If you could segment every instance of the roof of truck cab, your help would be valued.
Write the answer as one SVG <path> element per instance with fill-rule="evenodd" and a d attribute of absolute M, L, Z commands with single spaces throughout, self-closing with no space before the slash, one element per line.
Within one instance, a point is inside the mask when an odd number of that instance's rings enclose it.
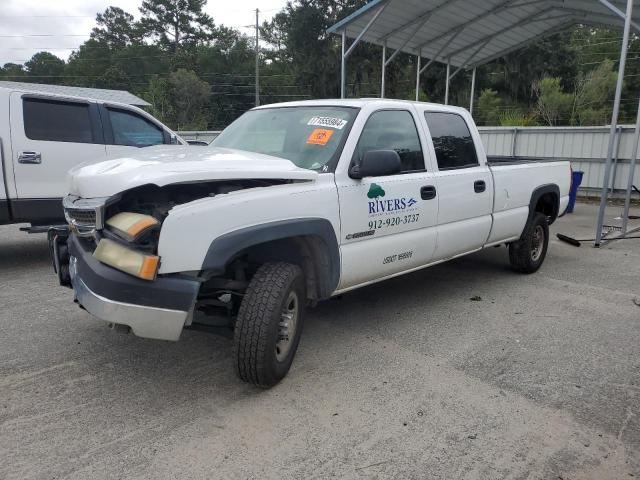
<path fill-rule="evenodd" d="M 333 99 L 311 100 L 279 103 L 264 105 L 253 109 L 256 110 L 271 108 L 294 107 L 312 106 L 323 107 L 341 107 L 362 108 L 367 105 L 374 104 L 379 105 L 382 109 L 386 106 L 391 107 L 396 107 L 400 105 L 417 105 L 435 110 L 457 112 L 466 111 L 466 109 L 459 107 L 426 102 L 419 102 L 407 100 L 386 99 L 378 98 L 361 98 L 357 99 Z"/>
<path fill-rule="evenodd" d="M 27 93 L 46 94 L 85 99 L 106 102 L 111 102 L 131 105 L 136 106 L 151 106 L 148 102 L 127 91 L 78 87 L 57 85 L 40 84 L 21 82 L 0 81 L 0 88 L 3 88 Z"/>

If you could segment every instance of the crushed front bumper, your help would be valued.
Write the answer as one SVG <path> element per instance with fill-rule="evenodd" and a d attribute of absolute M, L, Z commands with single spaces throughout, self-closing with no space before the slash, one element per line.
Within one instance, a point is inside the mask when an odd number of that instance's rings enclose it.
<path fill-rule="evenodd" d="M 108 323 L 128 326 L 135 335 L 148 338 L 174 341 L 178 339 L 185 324 L 189 321 L 193 311 L 200 284 L 198 281 L 186 278 L 170 277 L 161 277 L 152 282 L 139 279 L 105 265 L 94 258 L 89 243 L 75 235 L 70 235 L 67 242 L 70 281 L 78 303 L 93 316 Z"/>

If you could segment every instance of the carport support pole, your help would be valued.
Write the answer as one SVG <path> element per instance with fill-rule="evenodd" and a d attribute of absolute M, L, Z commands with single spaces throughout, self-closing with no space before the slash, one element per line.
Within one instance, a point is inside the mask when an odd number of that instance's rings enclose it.
<path fill-rule="evenodd" d="M 449 98 L 450 78 L 450 59 L 447 60 L 446 77 L 445 100 L 445 105 L 449 105 Z"/>
<path fill-rule="evenodd" d="M 417 57 L 416 79 L 416 102 L 419 101 L 420 78 L 421 62 L 421 51 L 419 51 Z"/>
<path fill-rule="evenodd" d="M 611 175 L 613 155 L 614 150 L 621 99 L 626 63 L 633 9 L 633 0 L 627 0 L 623 39 L 620 57 L 618 76 L 611 124 L 603 184 L 601 192 L 600 204 L 595 235 L 595 248 L 599 247 L 601 243 L 603 234 L 604 217 L 606 208 L 609 184 Z"/>
<path fill-rule="evenodd" d="M 472 73 L 471 85 L 470 100 L 470 105 L 469 110 L 471 115 L 473 116 L 474 99 L 475 95 L 476 73 L 477 67 L 474 67 Z"/>
<path fill-rule="evenodd" d="M 343 99 L 345 98 L 346 80 L 346 56 L 345 52 L 346 46 L 346 29 L 342 31 L 341 64 L 341 98 Z"/>
<path fill-rule="evenodd" d="M 626 236 L 627 234 L 630 206 L 631 197 L 633 185 L 636 163 L 639 148 L 640 134 L 640 103 L 639 103 L 634 137 L 634 141 L 630 163 L 624 210 L 622 218 L 623 223 L 622 228 L 622 236 Z"/>
<path fill-rule="evenodd" d="M 383 44 L 382 55 L 382 61 L 381 82 L 381 98 L 385 98 L 385 87 L 386 67 L 387 62 L 386 59 L 386 52 L 387 46 L 386 39 Z"/>

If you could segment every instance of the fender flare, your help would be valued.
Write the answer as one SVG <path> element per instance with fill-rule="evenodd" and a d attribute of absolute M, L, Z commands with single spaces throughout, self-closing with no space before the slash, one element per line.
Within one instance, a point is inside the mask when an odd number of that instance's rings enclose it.
<path fill-rule="evenodd" d="M 215 275 L 222 275 L 225 271 L 227 265 L 243 251 L 250 247 L 273 241 L 296 237 L 312 236 L 321 239 L 327 247 L 328 257 L 328 284 L 326 288 L 326 296 L 330 295 L 339 285 L 341 262 L 337 237 L 333 226 L 327 219 L 319 218 L 299 218 L 272 222 L 243 228 L 222 235 L 213 240 L 208 250 L 202 265 L 202 270 L 210 271 Z"/>
<path fill-rule="evenodd" d="M 557 219 L 559 214 L 560 200 L 560 191 L 559 187 L 555 184 L 547 184 L 538 187 L 533 191 L 530 202 L 529 207 L 529 216 L 528 220 L 531 220 L 535 212 L 535 209 L 538 202 L 543 195 L 550 193 L 554 194 L 556 198 L 556 201 L 553 207 L 553 211 L 549 222 L 550 226 Z"/>

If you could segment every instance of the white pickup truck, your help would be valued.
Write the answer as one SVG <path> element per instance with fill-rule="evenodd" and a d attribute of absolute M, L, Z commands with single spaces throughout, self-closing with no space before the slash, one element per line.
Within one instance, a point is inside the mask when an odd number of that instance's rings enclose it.
<path fill-rule="evenodd" d="M 295 354 L 303 325 L 305 307 L 333 296 L 499 244 L 509 245 L 509 261 L 518 272 L 534 273 L 544 261 L 548 244 L 548 226 L 567 208 L 571 174 L 569 162 L 489 165 L 474 123 L 467 110 L 434 104 L 372 99 L 368 100 L 325 100 L 279 104 L 252 109 L 227 128 L 209 147 L 198 149 L 153 149 L 80 168 L 71 175 L 70 195 L 63 200 L 70 229 L 49 232 L 55 266 L 61 284 L 73 287 L 77 302 L 95 317 L 142 337 L 177 341 L 183 328 L 224 327 L 233 330 L 237 371 L 241 379 L 263 387 L 272 386 L 285 376 Z"/>
<path fill-rule="evenodd" d="M 47 93 L 18 84 L 11 86 L 12 82 L 4 82 L 0 89 L 0 224 L 31 223 L 31 231 L 46 230 L 47 225 L 65 223 L 61 200 L 67 192 L 67 171 L 87 161 L 101 161 L 109 156 L 128 154 L 137 147 L 162 144 L 186 144 L 176 134 L 149 114 L 134 106 L 121 103 Z"/>

